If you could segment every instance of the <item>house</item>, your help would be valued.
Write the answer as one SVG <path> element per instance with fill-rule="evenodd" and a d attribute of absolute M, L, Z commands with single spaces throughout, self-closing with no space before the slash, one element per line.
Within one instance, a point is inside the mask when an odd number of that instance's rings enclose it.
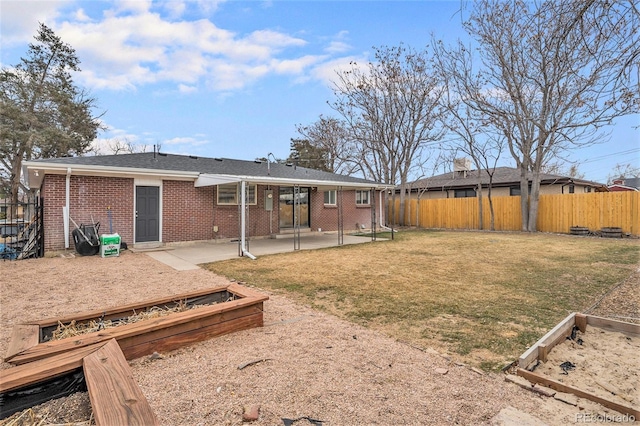
<path fill-rule="evenodd" d="M 273 236 L 299 229 L 313 231 L 349 231 L 380 226 L 384 221 L 384 193 L 388 186 L 368 180 L 279 163 L 166 154 L 155 152 L 100 156 L 72 157 L 27 161 L 23 165 L 24 179 L 32 190 L 38 190 L 43 200 L 45 251 L 69 248 L 71 235 L 76 225 L 100 222 L 100 233 L 118 233 L 124 241 L 137 247 L 158 246 L 168 243 L 199 240 L 240 239 L 243 255 L 248 237 Z"/>
<path fill-rule="evenodd" d="M 488 188 L 489 177 L 486 171 L 471 170 L 467 161 L 464 165 L 455 167 L 454 171 L 415 181 L 410 184 L 410 193 L 412 198 L 430 199 L 441 198 L 454 198 L 475 197 L 479 182 L 482 184 L 483 192 Z M 602 191 L 607 191 L 606 186 L 595 182 L 555 174 L 541 173 L 540 194 L 561 194 L 584 193 Z M 520 172 L 517 168 L 503 167 L 497 167 L 494 172 L 492 184 L 492 196 L 520 196 Z"/>
<path fill-rule="evenodd" d="M 622 191 L 639 191 L 640 187 L 640 178 L 625 178 L 627 179 L 621 178 L 623 179 L 618 179 L 614 180 L 612 184 L 608 186 L 609 191 L 615 192 Z"/>

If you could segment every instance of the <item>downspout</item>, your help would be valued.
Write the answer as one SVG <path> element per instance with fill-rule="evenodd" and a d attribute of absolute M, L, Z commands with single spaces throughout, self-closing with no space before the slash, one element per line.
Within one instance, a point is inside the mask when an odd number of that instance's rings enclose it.
<path fill-rule="evenodd" d="M 380 190 L 380 199 L 379 203 L 380 207 L 380 217 L 379 224 L 380 228 L 388 231 L 395 232 L 392 228 L 390 228 L 385 225 L 384 224 L 382 220 L 383 208 L 383 198 L 387 198 L 382 196 L 384 191 L 385 190 Z M 385 220 L 387 219 L 385 216 Z"/>
<path fill-rule="evenodd" d="M 70 184 L 71 168 L 67 168 L 66 180 L 65 195 L 65 205 L 63 208 L 63 215 L 64 237 L 65 249 L 69 249 L 69 228 L 70 212 L 69 214 L 70 206 Z"/>
<path fill-rule="evenodd" d="M 246 248 L 246 181 L 242 179 L 241 184 L 241 254 L 248 257 L 253 260 L 257 258 L 249 252 Z"/>

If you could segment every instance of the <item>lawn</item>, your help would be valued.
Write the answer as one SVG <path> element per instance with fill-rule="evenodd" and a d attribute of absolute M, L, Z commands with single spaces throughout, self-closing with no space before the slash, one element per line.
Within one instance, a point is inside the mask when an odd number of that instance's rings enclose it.
<path fill-rule="evenodd" d="M 394 240 L 316 250 L 308 250 L 261 257 L 254 261 L 244 258 L 207 264 L 209 270 L 247 284 L 284 294 L 300 302 L 379 331 L 422 348 L 430 347 L 486 369 L 497 369 L 512 361 L 569 313 L 586 310 L 609 290 L 628 277 L 640 262 L 640 240 L 609 239 L 547 234 L 429 231 L 405 231 L 397 233 Z"/>

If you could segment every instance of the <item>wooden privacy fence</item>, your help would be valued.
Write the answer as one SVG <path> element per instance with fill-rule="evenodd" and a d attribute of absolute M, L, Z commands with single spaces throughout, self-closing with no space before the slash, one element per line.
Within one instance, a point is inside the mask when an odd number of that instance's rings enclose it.
<path fill-rule="evenodd" d="M 572 226 L 586 227 L 593 232 L 606 227 L 620 227 L 625 234 L 640 235 L 640 192 L 628 191 L 624 192 L 605 192 L 574 194 L 540 195 L 537 223 L 538 232 L 569 233 Z M 444 198 L 440 199 L 424 199 L 419 202 L 415 199 L 405 200 L 405 225 L 427 228 L 462 229 L 480 229 L 477 198 Z M 520 196 L 493 197 L 495 220 L 495 231 L 521 231 Z M 485 194 L 483 198 L 483 229 L 490 230 L 490 216 L 488 199 Z M 396 224 L 400 223 L 399 218 L 399 200 L 396 200 L 395 210 Z"/>

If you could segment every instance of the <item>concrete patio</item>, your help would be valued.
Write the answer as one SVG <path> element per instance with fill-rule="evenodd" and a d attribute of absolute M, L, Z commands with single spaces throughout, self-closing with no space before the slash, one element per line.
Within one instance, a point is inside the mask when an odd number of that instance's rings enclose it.
<path fill-rule="evenodd" d="M 161 248 L 148 251 L 136 249 L 132 251 L 144 252 L 149 256 L 178 270 L 198 269 L 200 264 L 238 258 L 238 240 L 228 240 L 222 241 L 210 240 L 193 242 L 169 244 Z M 247 248 L 250 253 L 259 258 L 264 255 L 289 252 L 294 251 L 294 242 L 293 235 L 280 235 L 276 238 L 262 238 L 250 240 Z M 300 239 L 300 250 L 307 250 L 338 246 L 338 235 L 334 233 L 302 233 Z M 371 237 L 344 235 L 343 245 L 371 242 Z"/>

